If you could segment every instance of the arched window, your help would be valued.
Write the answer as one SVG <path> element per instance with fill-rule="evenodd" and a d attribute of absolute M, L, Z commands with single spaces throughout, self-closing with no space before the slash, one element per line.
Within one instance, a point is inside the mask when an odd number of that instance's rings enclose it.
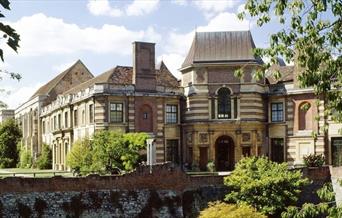
<path fill-rule="evenodd" d="M 230 95 L 231 93 L 229 89 L 227 88 L 220 88 L 218 91 L 218 98 L 217 100 L 218 104 L 218 108 L 217 106 L 218 111 L 217 115 L 219 119 L 230 119 L 231 117 L 231 100 Z"/>
<path fill-rule="evenodd" d="M 300 104 L 298 110 L 298 129 L 301 130 L 312 130 L 312 113 L 311 104 L 307 102 L 304 102 Z"/>

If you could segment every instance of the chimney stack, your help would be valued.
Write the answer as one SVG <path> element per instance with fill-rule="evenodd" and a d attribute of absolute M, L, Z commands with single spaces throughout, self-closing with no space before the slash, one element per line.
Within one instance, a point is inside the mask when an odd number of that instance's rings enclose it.
<path fill-rule="evenodd" d="M 139 42 L 133 42 L 133 76 L 132 80 L 136 91 L 147 91 L 156 92 L 156 83 L 157 83 L 156 79 L 155 60 L 155 43 Z"/>

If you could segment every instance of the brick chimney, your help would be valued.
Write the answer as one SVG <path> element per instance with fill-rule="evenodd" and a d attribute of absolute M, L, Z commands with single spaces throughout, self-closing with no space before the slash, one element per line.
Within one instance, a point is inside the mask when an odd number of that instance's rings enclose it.
<path fill-rule="evenodd" d="M 136 91 L 156 91 L 156 84 L 155 59 L 155 43 L 139 42 L 133 42 L 133 76 L 132 80 L 135 87 Z"/>

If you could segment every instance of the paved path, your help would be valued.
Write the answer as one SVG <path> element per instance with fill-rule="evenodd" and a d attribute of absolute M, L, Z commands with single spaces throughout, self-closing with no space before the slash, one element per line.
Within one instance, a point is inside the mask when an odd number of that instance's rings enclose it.
<path fill-rule="evenodd" d="M 33 177 L 33 173 L 32 176 L 30 175 L 32 174 L 23 174 L 10 171 L 2 169 L 0 169 L 0 174 L 3 173 L 8 175 L 9 176 L 13 176 L 14 173 L 15 175 L 15 177 L 29 177 Z M 13 175 L 10 175 L 11 174 Z"/>

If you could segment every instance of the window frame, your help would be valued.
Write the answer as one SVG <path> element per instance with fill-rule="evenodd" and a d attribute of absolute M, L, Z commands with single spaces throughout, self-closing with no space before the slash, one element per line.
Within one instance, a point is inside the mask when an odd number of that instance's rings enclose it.
<path fill-rule="evenodd" d="M 270 108 L 271 112 L 270 116 L 272 124 L 273 123 L 277 123 L 284 122 L 284 103 L 282 102 L 271 102 Z M 273 110 L 273 105 L 276 105 L 276 108 L 274 109 Z M 281 105 L 281 109 L 279 109 L 279 105 Z M 277 119 L 274 119 L 275 118 Z"/>
<path fill-rule="evenodd" d="M 91 104 L 88 106 L 89 115 L 88 119 L 89 117 L 89 122 L 90 124 L 94 123 L 94 106 L 95 105 Z"/>
<path fill-rule="evenodd" d="M 124 121 L 124 103 L 122 102 L 110 102 L 109 105 L 109 122 L 112 123 L 123 123 Z M 120 120 L 119 119 L 115 120 L 112 119 L 112 113 L 121 113 Z M 117 105 L 121 105 L 121 110 L 118 110 L 116 109 Z M 115 110 L 112 110 L 112 105 L 115 105 Z"/>
<path fill-rule="evenodd" d="M 168 124 L 177 124 L 179 119 L 178 118 L 178 105 L 176 104 L 166 104 L 165 111 L 165 123 Z"/>

